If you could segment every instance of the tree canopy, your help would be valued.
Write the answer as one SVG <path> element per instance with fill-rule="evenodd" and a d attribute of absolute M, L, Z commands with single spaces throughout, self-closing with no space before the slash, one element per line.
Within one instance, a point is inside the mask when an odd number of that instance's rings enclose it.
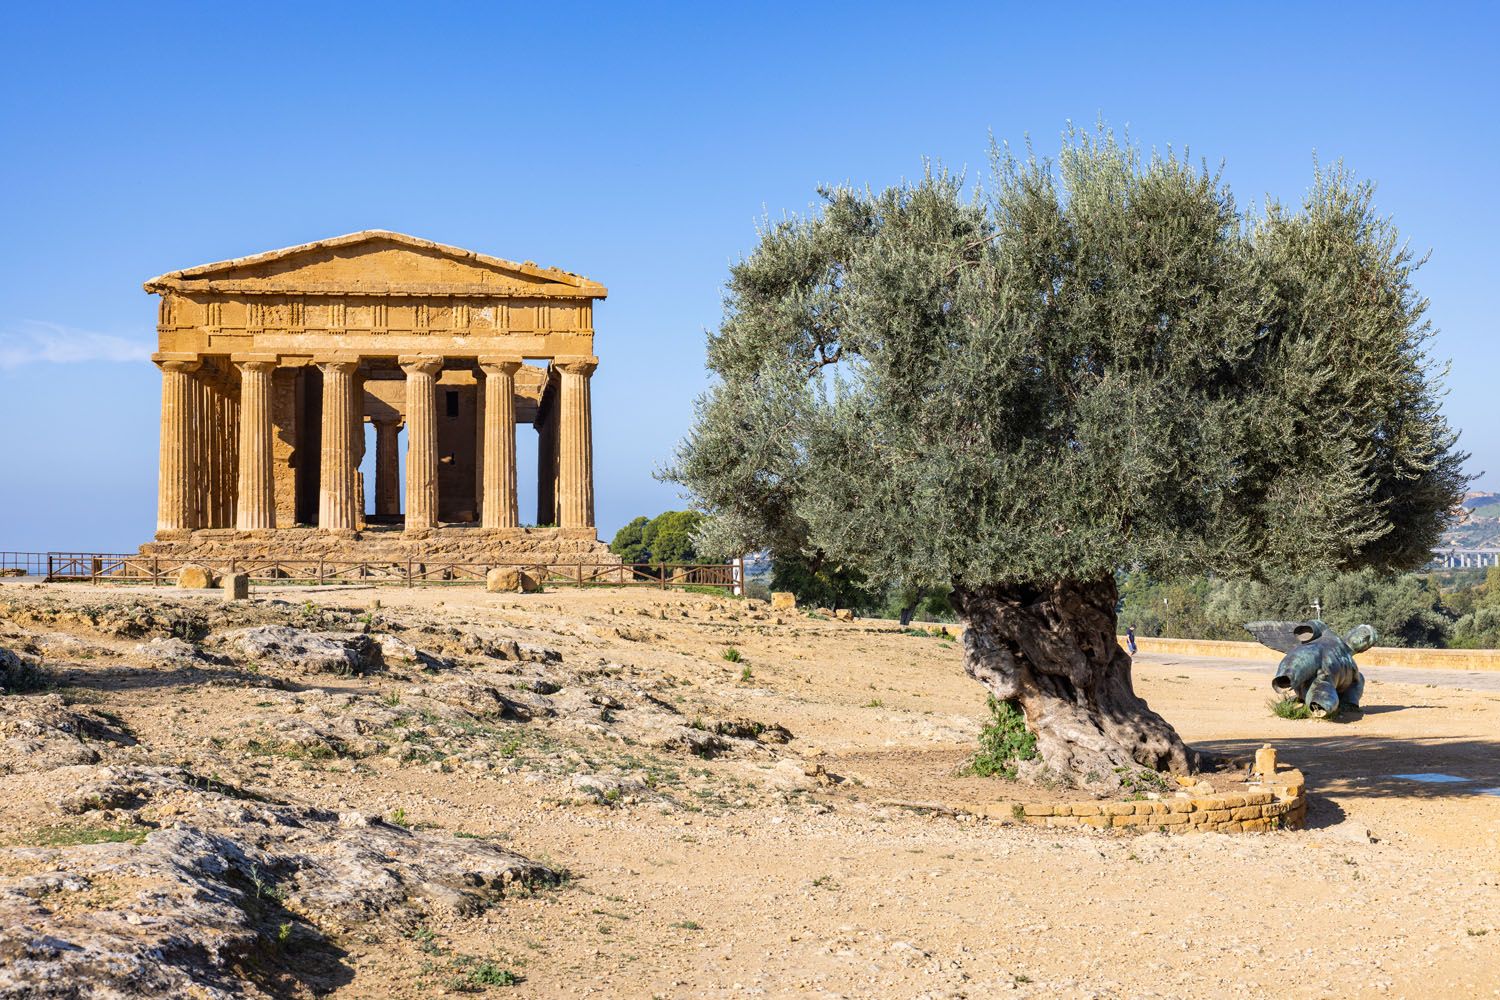
<path fill-rule="evenodd" d="M 754 253 L 731 268 L 724 323 L 708 339 L 708 365 L 719 381 L 698 403 L 698 419 L 672 470 L 713 516 L 708 537 L 726 551 L 795 545 L 859 567 L 872 578 L 948 582 L 1100 578 L 1120 566 L 1145 566 L 1164 576 L 1202 570 L 1228 575 L 1416 565 L 1425 560 L 1466 484 L 1453 433 L 1438 410 L 1437 372 L 1425 352 L 1431 331 L 1411 276 L 1418 264 L 1391 224 L 1374 213 L 1373 189 L 1341 169 L 1319 170 L 1303 205 L 1244 215 L 1219 175 L 1172 154 L 1145 156 L 1109 136 L 1073 133 L 1056 161 L 996 153 L 993 185 L 982 197 L 966 197 L 961 179 L 939 172 L 878 192 L 827 188 L 820 213 L 767 226 Z"/>
<path fill-rule="evenodd" d="M 651 518 L 639 516 L 618 530 L 609 548 L 626 563 L 688 563 L 698 561 L 699 557 L 694 536 L 705 516 L 695 511 L 668 511 Z"/>
<path fill-rule="evenodd" d="M 753 254 L 731 267 L 723 323 L 708 338 L 708 366 L 718 379 L 698 402 L 697 419 L 667 475 L 686 485 L 710 515 L 704 541 L 722 551 L 790 551 L 903 588 L 952 588 L 953 607 L 965 622 L 966 669 L 1003 702 L 1016 702 L 1038 736 L 1039 767 L 1090 786 L 1109 788 L 1130 765 L 1186 771 L 1194 759 L 1173 730 L 1132 692 L 1129 661 L 1114 643 L 1117 568 L 1132 567 L 1163 578 L 1206 572 L 1228 577 L 1278 577 L 1317 570 L 1396 569 L 1424 563 L 1467 485 L 1454 434 L 1439 411 L 1440 373 L 1426 353 L 1432 332 L 1412 277 L 1419 264 L 1389 221 L 1374 213 L 1373 188 L 1342 169 L 1318 170 L 1301 206 L 1244 213 L 1219 174 L 1171 152 L 1147 155 L 1105 132 L 1068 134 L 1056 161 L 996 151 L 988 190 L 970 195 L 962 179 L 938 170 L 885 190 L 824 189 L 819 211 L 765 226 Z"/>

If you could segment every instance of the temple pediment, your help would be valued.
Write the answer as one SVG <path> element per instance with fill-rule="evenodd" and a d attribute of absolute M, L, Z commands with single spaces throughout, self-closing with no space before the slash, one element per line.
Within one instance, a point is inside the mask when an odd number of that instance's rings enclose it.
<path fill-rule="evenodd" d="M 608 290 L 589 279 L 560 269 L 510 261 L 397 233 L 371 230 L 245 257 L 170 272 L 145 282 L 147 292 L 333 295 L 365 295 L 605 298 Z"/>

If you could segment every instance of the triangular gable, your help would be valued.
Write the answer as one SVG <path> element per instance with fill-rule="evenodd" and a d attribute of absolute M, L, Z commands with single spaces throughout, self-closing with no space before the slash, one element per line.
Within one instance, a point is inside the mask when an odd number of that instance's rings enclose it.
<path fill-rule="evenodd" d="M 419 294 L 528 295 L 604 298 L 608 290 L 582 276 L 554 268 L 543 268 L 531 262 L 518 263 L 393 232 L 370 230 L 339 237 L 171 272 L 144 283 L 148 293 L 170 290 L 260 293 L 359 294 Z"/>

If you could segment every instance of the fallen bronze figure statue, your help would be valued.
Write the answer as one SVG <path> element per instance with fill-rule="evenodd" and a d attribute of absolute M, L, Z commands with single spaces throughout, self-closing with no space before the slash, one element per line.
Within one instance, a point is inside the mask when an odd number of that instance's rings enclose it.
<path fill-rule="evenodd" d="M 1246 623 L 1245 628 L 1262 644 L 1285 654 L 1272 680 L 1272 687 L 1287 698 L 1295 694 L 1315 717 L 1333 717 L 1346 708 L 1358 709 L 1365 682 L 1352 657 L 1372 647 L 1378 636 L 1370 625 L 1359 625 L 1342 638 L 1320 619 L 1302 622 L 1261 621 Z"/>

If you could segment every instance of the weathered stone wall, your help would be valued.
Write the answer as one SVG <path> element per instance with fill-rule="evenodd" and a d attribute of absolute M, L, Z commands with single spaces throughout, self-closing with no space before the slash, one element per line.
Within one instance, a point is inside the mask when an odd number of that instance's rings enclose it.
<path fill-rule="evenodd" d="M 985 807 L 983 815 L 1046 827 L 1086 827 L 1132 831 L 1184 833 L 1213 831 L 1231 833 L 1301 828 L 1306 816 L 1305 778 L 1299 770 L 1279 771 L 1271 782 L 1246 784 L 1243 791 L 1196 794 L 1190 791 L 1163 798 L 1121 802 L 1034 803 L 1006 802 Z"/>

